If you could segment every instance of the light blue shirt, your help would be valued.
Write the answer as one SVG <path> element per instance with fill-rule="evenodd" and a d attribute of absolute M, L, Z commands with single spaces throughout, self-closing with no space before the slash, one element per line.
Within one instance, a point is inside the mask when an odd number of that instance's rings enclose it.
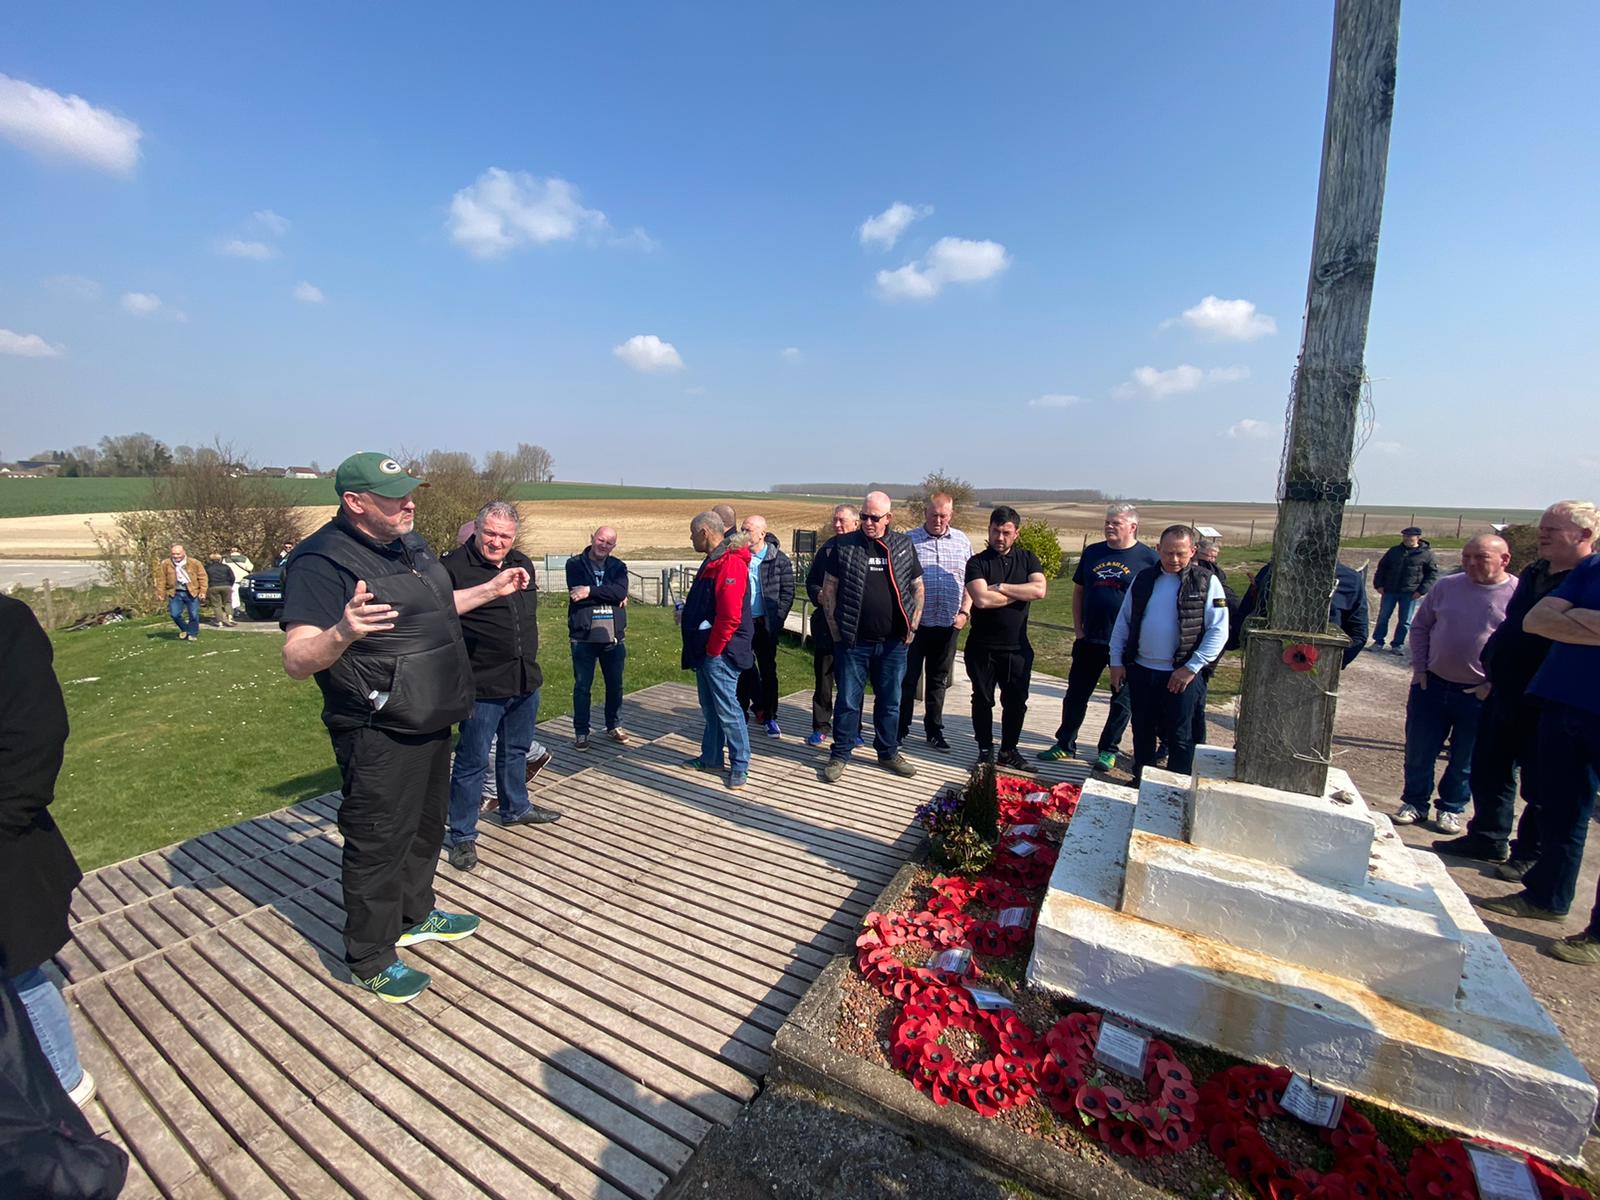
<path fill-rule="evenodd" d="M 1150 670 L 1171 671 L 1179 643 L 1179 629 L 1177 601 L 1181 576 L 1162 570 L 1156 581 L 1142 619 L 1139 645 L 1135 649 L 1134 662 Z M 1221 581 L 1213 574 L 1209 579 L 1203 617 L 1204 629 L 1200 642 L 1184 666 L 1196 674 L 1220 656 L 1228 638 L 1228 611 Z M 1110 666 L 1124 667 L 1130 633 L 1132 593 L 1132 586 L 1124 596 L 1110 640 Z"/>
<path fill-rule="evenodd" d="M 965 576 L 966 564 L 973 554 L 971 542 L 965 533 L 952 527 L 940 538 L 927 533 L 925 526 L 918 526 L 907 534 L 923 568 L 925 601 L 921 624 L 930 627 L 951 627 L 965 595 Z"/>
<path fill-rule="evenodd" d="M 751 609 L 752 619 L 764 616 L 764 607 L 760 577 L 760 568 L 769 547 L 764 540 L 759 547 L 752 549 L 749 570 Z"/>

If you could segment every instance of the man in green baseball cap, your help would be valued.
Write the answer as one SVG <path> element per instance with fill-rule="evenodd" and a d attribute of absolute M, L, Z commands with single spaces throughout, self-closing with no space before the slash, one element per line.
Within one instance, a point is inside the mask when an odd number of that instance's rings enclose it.
<path fill-rule="evenodd" d="M 342 859 L 345 959 L 355 983 L 385 1001 L 401 1004 L 418 996 L 431 980 L 400 960 L 395 950 L 418 942 L 458 940 L 475 932 L 479 918 L 434 908 L 433 878 L 445 830 L 452 728 L 474 710 L 474 682 L 458 615 L 529 586 L 530 573 L 519 566 L 500 571 L 476 586 L 459 589 L 414 529 L 415 490 L 424 484 L 388 455 L 366 451 L 346 459 L 334 474 L 341 507 L 333 519 L 296 546 L 284 565 L 284 668 L 295 680 L 315 676 L 324 697 L 323 714 L 343 783 L 338 822 L 344 841 Z"/>

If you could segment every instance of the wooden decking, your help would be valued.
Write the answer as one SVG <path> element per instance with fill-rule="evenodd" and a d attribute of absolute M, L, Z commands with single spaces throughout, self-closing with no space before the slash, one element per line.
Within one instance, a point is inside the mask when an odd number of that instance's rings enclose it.
<path fill-rule="evenodd" d="M 834 787 L 817 780 L 826 751 L 756 735 L 750 786 L 738 794 L 678 763 L 697 749 L 700 724 L 692 688 L 663 684 L 629 696 L 623 719 L 637 740 L 624 750 L 601 740 L 587 756 L 572 751 L 568 718 L 540 726 L 557 760 L 540 780 L 540 802 L 566 812 L 556 825 L 504 829 L 484 821 L 478 871 L 438 870 L 439 904 L 484 917 L 479 935 L 459 943 L 418 945 L 404 954 L 434 976 L 434 986 L 410 1006 L 383 1005 L 343 982 L 336 795 L 325 796 L 94 872 L 75 897 L 73 940 L 60 956 L 85 1062 L 100 1084 L 90 1120 L 132 1153 L 128 1196 L 654 1197 L 714 1124 L 728 1124 L 760 1087 L 775 1030 L 829 957 L 848 947 L 870 902 L 920 840 L 911 815 L 944 781 L 962 777 L 974 758 L 964 679 L 948 695 L 951 754 L 934 754 L 914 735 L 918 777 L 905 781 L 875 767 L 869 747 Z M 1047 746 L 1059 712 L 1060 680 L 1036 677 L 1027 747 Z M 790 697 L 779 716 L 786 731 L 809 729 L 808 696 Z M 1082 763 L 1045 771 L 1048 779 L 1082 778 Z M 1090 739 L 1105 709 L 1095 704 L 1083 736 Z"/>

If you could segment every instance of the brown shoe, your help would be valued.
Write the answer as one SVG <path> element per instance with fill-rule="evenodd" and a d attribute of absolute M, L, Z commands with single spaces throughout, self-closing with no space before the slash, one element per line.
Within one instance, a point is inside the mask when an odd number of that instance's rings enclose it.
<path fill-rule="evenodd" d="M 616 743 L 625 745 L 631 743 L 631 735 L 624 729 L 620 727 L 617 727 L 606 730 L 606 736 Z"/>
<path fill-rule="evenodd" d="M 525 781 L 531 785 L 538 774 L 546 768 L 553 758 L 548 750 L 536 758 L 532 758 L 527 761 Z"/>

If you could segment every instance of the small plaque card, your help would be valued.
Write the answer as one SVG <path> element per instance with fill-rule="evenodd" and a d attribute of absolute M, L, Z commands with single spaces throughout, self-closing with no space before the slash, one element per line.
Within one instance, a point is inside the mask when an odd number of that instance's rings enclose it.
<path fill-rule="evenodd" d="M 1142 1078 L 1149 1049 L 1150 1035 L 1133 1027 L 1108 1017 L 1102 1019 L 1093 1055 L 1095 1060 L 1124 1074 Z"/>
<path fill-rule="evenodd" d="M 1344 1099 L 1343 1095 L 1330 1089 L 1323 1088 L 1299 1073 L 1294 1073 L 1280 1100 L 1284 1109 L 1305 1123 L 1322 1128 L 1332 1128 L 1337 1125 L 1342 1114 Z"/>
<path fill-rule="evenodd" d="M 1539 1192 L 1525 1159 L 1486 1145 L 1466 1143 L 1465 1147 L 1473 1170 L 1481 1200 L 1538 1200 Z"/>

